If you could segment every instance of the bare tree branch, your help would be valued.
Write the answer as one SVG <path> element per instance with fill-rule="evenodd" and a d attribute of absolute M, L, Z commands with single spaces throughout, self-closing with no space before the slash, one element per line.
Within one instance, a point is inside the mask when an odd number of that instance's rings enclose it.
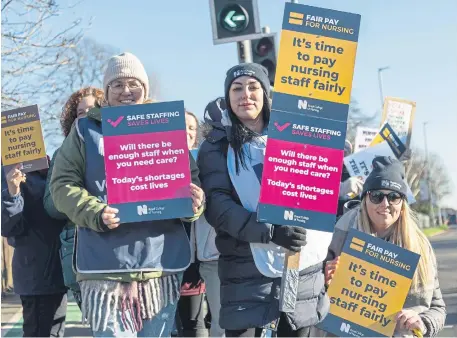
<path fill-rule="evenodd" d="M 351 97 L 351 101 L 349 109 L 349 114 L 347 127 L 346 138 L 353 146 L 355 141 L 357 126 L 371 127 L 376 127 L 376 122 L 377 113 L 370 115 L 365 114 L 361 109 L 358 104 L 357 100 Z"/>
<path fill-rule="evenodd" d="M 44 116 L 43 123 L 44 137 L 51 146 L 59 144 L 62 138 L 59 124 L 59 120 L 61 109 L 72 93 L 84 87 L 91 86 L 101 88 L 103 87 L 103 76 L 107 61 L 111 56 L 118 53 L 118 50 L 110 46 L 103 45 L 91 39 L 82 39 L 78 45 L 67 53 L 66 56 L 69 60 L 67 65 L 62 65 L 53 69 L 55 75 L 60 80 L 54 84 L 55 87 L 47 93 L 49 97 L 48 105 L 50 108 L 43 112 Z M 58 96 L 52 95 L 56 91 L 63 94 Z"/>
<path fill-rule="evenodd" d="M 423 152 L 417 149 L 413 149 L 411 153 L 410 159 L 404 162 L 407 181 L 416 199 L 419 203 L 424 202 L 421 194 L 423 187 L 423 183 L 427 182 L 428 177 L 426 160 Z M 433 198 L 436 202 L 438 202 L 451 193 L 451 181 L 447 170 L 442 161 L 441 157 L 434 153 L 429 154 L 430 170 L 430 181 Z M 427 196 L 429 194 L 427 186 Z"/>
<path fill-rule="evenodd" d="M 63 95 L 63 87 L 57 83 L 61 80 L 58 73 L 64 68 L 71 65 L 72 60 L 69 54 L 82 39 L 83 31 L 81 19 L 76 19 L 63 29 L 56 31 L 52 28 L 53 18 L 59 16 L 63 8 L 54 0 L 10 0 L 3 3 L 2 8 L 2 19 L 1 23 L 2 33 L 2 68 L 1 72 L 2 80 L 2 101 L 1 106 L 2 110 L 15 108 L 20 105 L 38 103 L 42 109 L 48 109 L 50 104 Z"/>
<path fill-rule="evenodd" d="M 13 0 L 8 0 L 10 1 L 6 1 L 4 5 L 3 5 L 1 10 L 3 13 L 4 10 Z"/>

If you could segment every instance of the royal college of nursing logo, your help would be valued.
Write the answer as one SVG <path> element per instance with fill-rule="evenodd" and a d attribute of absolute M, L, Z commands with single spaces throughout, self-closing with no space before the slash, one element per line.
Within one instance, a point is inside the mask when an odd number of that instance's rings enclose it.
<path fill-rule="evenodd" d="M 318 113 L 323 110 L 323 107 L 315 104 L 309 104 L 307 100 L 303 99 L 298 99 L 297 108 L 301 110 L 305 110 L 317 112 Z"/>
<path fill-rule="evenodd" d="M 137 212 L 139 216 L 145 215 L 148 214 L 148 209 L 147 205 L 141 205 L 137 206 Z"/>
<path fill-rule="evenodd" d="M 342 322 L 340 327 L 340 331 L 345 333 L 351 336 L 359 337 L 363 337 L 365 335 L 360 332 L 351 328 L 351 324 L 344 322 Z"/>
<path fill-rule="evenodd" d="M 308 102 L 305 100 L 303 100 L 299 99 L 298 102 L 298 107 L 299 109 L 303 109 L 306 110 L 308 105 Z"/>
<path fill-rule="evenodd" d="M 347 333 L 349 333 L 350 329 L 351 325 L 350 327 L 350 324 L 343 322 L 341 324 L 340 331 Z"/>
<path fill-rule="evenodd" d="M 284 219 L 287 220 L 292 220 L 293 222 L 294 218 L 294 212 L 290 210 L 285 210 L 284 213 Z"/>
<path fill-rule="evenodd" d="M 255 72 L 250 70 L 236 70 L 238 71 L 234 71 L 233 76 L 234 78 L 239 77 L 244 75 L 247 76 L 251 76 L 255 75 Z"/>
<path fill-rule="evenodd" d="M 137 213 L 139 216 L 155 214 L 160 215 L 165 211 L 165 207 L 161 206 L 149 207 L 146 205 L 137 205 Z"/>
<path fill-rule="evenodd" d="M 306 224 L 309 219 L 309 217 L 300 215 L 295 215 L 294 211 L 292 210 L 284 210 L 284 220 L 286 220 L 303 223 Z"/>
<path fill-rule="evenodd" d="M 381 186 L 385 188 L 394 188 L 400 190 L 402 185 L 395 182 L 388 180 L 385 179 L 381 181 Z"/>

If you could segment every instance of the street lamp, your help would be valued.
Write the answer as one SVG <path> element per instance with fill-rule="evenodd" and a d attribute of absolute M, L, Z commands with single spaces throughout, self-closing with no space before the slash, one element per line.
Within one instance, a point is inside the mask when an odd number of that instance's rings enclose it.
<path fill-rule="evenodd" d="M 382 71 L 386 70 L 390 68 L 391 67 L 388 66 L 384 67 L 378 68 L 378 74 L 379 88 L 380 92 L 381 106 L 381 111 L 383 110 L 384 100 L 383 90 L 382 75 Z"/>
<path fill-rule="evenodd" d="M 428 150 L 427 138 L 426 127 L 429 122 L 424 122 L 423 125 L 424 140 L 425 152 L 425 157 L 427 172 L 428 193 L 429 203 L 429 215 L 432 227 L 434 224 L 435 226 L 435 215 L 433 206 L 432 193 L 432 189 L 430 177 L 430 164 Z"/>

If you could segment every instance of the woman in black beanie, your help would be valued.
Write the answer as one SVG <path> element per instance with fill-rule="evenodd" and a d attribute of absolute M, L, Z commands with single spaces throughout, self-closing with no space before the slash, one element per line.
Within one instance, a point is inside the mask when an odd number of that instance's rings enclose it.
<path fill-rule="evenodd" d="M 393 336 L 412 336 L 413 330 L 420 330 L 424 336 L 436 336 L 443 327 L 446 316 L 446 310 L 439 285 L 436 260 L 434 252 L 427 238 L 418 227 L 414 213 L 409 207 L 406 197 L 407 190 L 404 167 L 398 160 L 387 157 L 376 157 L 373 161 L 373 170 L 367 178 L 364 184 L 360 206 L 352 209 L 341 217 L 336 225 L 332 241 L 329 248 L 325 270 L 327 285 L 331 282 L 349 229 L 354 228 L 387 241 L 421 255 L 417 269 L 403 309 L 396 316 L 397 325 Z"/>
<path fill-rule="evenodd" d="M 314 246 L 306 243 L 307 230 L 301 227 L 281 226 L 258 222 L 256 212 L 259 196 L 267 136 L 267 130 L 270 118 L 270 103 L 269 99 L 270 87 L 267 70 L 259 64 L 240 64 L 228 70 L 225 82 L 225 100 L 228 108 L 222 113 L 222 120 L 220 124 L 214 124 L 212 130 L 207 134 L 199 152 L 198 161 L 202 186 L 207 198 L 206 220 L 217 230 L 216 245 L 220 253 L 218 268 L 221 285 L 221 296 L 220 325 L 225 331 L 227 337 L 261 336 L 265 329 L 277 330 L 278 336 L 309 336 L 310 326 L 317 324 L 327 313 L 329 306 L 328 298 L 325 294 L 322 264 L 327 252 L 327 247 L 322 244 L 319 253 L 314 252 Z M 286 314 L 279 311 L 279 300 L 281 278 L 283 269 L 285 249 L 308 254 L 307 258 L 301 259 L 299 282 L 295 312 Z"/>

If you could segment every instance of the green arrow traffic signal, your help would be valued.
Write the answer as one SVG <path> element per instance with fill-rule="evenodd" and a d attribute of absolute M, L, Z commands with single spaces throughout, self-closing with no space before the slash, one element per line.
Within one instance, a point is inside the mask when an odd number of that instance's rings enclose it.
<path fill-rule="evenodd" d="M 249 21 L 249 17 L 247 11 L 240 5 L 236 4 L 232 4 L 225 7 L 220 11 L 219 16 L 219 24 L 225 29 L 232 32 L 240 32 L 246 29 L 248 25 Z"/>
<path fill-rule="evenodd" d="M 234 15 L 237 13 L 234 11 L 230 11 L 225 18 L 224 21 L 228 25 L 232 28 L 232 29 L 237 27 L 236 21 L 237 22 L 246 20 L 246 17 L 243 15 Z"/>

